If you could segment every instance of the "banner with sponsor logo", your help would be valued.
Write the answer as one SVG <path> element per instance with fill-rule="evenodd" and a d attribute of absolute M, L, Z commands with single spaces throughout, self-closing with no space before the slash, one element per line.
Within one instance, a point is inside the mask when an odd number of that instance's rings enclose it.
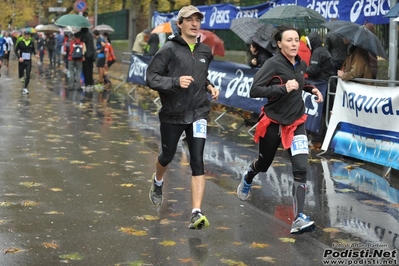
<path fill-rule="evenodd" d="M 198 6 L 199 10 L 204 14 L 204 18 L 202 22 L 201 28 L 211 30 L 226 29 L 230 29 L 231 21 L 236 18 L 249 17 L 258 18 L 271 8 L 281 5 L 296 5 L 310 8 L 319 12 L 328 21 L 335 19 L 354 22 L 362 25 L 366 22 L 371 22 L 374 24 L 389 24 L 389 19 L 383 16 L 390 10 L 390 0 L 356 0 L 352 1 L 332 0 L 277 0 L 254 6 L 246 7 L 240 7 L 229 4 L 220 4 L 205 6 Z M 178 11 L 170 13 L 164 13 L 154 12 L 153 20 L 155 26 L 174 19 L 176 20 Z"/>
<path fill-rule="evenodd" d="M 218 102 L 224 105 L 249 111 L 259 114 L 262 106 L 267 103 L 267 100 L 262 98 L 250 98 L 250 89 L 252 85 L 254 76 L 258 69 L 252 69 L 247 65 L 216 60 L 213 60 L 210 65 L 208 78 L 220 92 Z M 321 115 L 323 107 L 323 103 L 319 104 L 316 103 L 316 96 L 303 91 L 303 99 L 305 103 L 305 112 L 309 115 L 305 125 L 307 129 L 318 134 L 321 120 Z M 127 82 L 144 85 L 146 85 L 145 76 L 147 67 L 152 57 L 132 54 L 127 78 Z M 326 82 L 314 81 L 307 82 L 314 84 L 325 96 L 327 86 Z"/>
<path fill-rule="evenodd" d="M 388 87 L 372 86 L 351 82 L 344 82 L 339 78 L 331 117 L 326 135 L 322 146 L 322 150 L 326 150 L 330 149 L 336 153 L 378 164 L 396 169 L 399 169 L 399 98 L 398 87 Z"/>

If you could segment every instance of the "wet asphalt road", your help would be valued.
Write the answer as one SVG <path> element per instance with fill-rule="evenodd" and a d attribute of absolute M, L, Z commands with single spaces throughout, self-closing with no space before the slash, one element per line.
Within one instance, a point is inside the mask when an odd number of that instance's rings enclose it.
<path fill-rule="evenodd" d="M 241 265 L 323 265 L 323 253 L 333 246 L 340 252 L 353 243 L 359 249 L 383 249 L 389 251 L 399 249 L 399 177 L 394 170 L 384 177 L 386 169 L 329 155 L 320 157 L 313 151 L 310 157 L 306 211 L 318 225 L 316 232 L 297 236 L 289 235 L 292 214 L 290 165 L 284 151 L 280 151 L 268 173 L 258 175 L 249 201 L 241 202 L 234 193 L 243 172 L 256 154 L 256 147 L 247 132 L 248 128 L 236 116 L 226 116 L 219 120 L 223 127 L 211 122 L 205 151 L 206 175 L 208 180 L 202 209 L 210 221 L 211 227 L 203 231 L 187 230 L 191 208 L 191 194 L 189 190 L 190 173 L 187 146 L 182 142 L 165 178 L 164 203 L 160 208 L 153 207 L 148 199 L 149 179 L 154 170 L 154 162 L 159 150 L 158 120 L 153 95 L 141 89 L 131 97 L 115 92 L 108 93 L 65 91 L 64 74 L 60 71 L 34 65 L 29 95 L 21 95 L 22 84 L 17 78 L 17 66 L 14 60 L 8 72 L 3 67 L 0 82 L 0 164 L 1 193 L 0 198 L 0 265 Z M 212 121 L 220 112 L 212 112 Z M 371 246 L 379 243 L 383 248 Z"/>

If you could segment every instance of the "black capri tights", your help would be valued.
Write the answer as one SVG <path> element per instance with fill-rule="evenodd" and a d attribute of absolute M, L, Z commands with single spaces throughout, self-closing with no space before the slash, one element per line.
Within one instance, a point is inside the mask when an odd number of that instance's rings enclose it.
<path fill-rule="evenodd" d="M 255 164 L 255 171 L 260 172 L 266 172 L 272 163 L 274 159 L 276 153 L 280 145 L 281 141 L 279 130 L 280 124 L 271 123 L 267 129 L 266 134 L 264 138 L 260 138 L 259 147 L 259 155 L 258 159 Z M 288 149 L 289 156 L 291 161 L 293 175 L 296 181 L 305 183 L 307 176 L 307 166 L 308 154 L 299 154 L 292 157 L 291 150 L 292 149 Z M 297 128 L 294 133 L 294 135 L 306 135 L 305 125 L 301 123 Z"/>
<path fill-rule="evenodd" d="M 190 166 L 192 171 L 192 175 L 195 176 L 204 175 L 204 170 L 203 155 L 205 144 L 206 138 L 193 138 L 193 124 L 169 124 L 161 123 L 160 125 L 161 141 L 162 149 L 161 153 L 158 157 L 158 162 L 164 167 L 168 165 L 173 159 L 177 149 L 177 145 L 181 136 L 184 130 L 186 134 L 186 138 L 188 145 L 190 156 Z"/>

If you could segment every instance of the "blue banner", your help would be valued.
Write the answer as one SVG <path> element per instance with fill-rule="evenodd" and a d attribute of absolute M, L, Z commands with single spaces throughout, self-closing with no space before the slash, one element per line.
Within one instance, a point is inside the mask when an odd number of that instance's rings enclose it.
<path fill-rule="evenodd" d="M 250 89 L 252 85 L 254 76 L 258 69 L 253 69 L 246 65 L 236 63 L 214 60 L 210 63 L 208 78 L 220 92 L 218 102 L 224 105 L 249 111 L 259 115 L 262 106 L 267 103 L 267 100 L 262 98 L 250 98 Z M 303 92 L 303 99 L 305 103 L 305 112 L 309 115 L 306 124 L 306 129 L 316 133 L 318 133 L 320 125 L 323 104 L 316 103 L 315 96 L 309 93 Z M 127 78 L 127 82 L 143 85 L 146 85 L 145 76 L 147 67 L 152 57 L 133 54 L 131 58 Z M 314 81 L 308 81 L 313 84 L 325 95 L 327 86 L 326 82 Z"/>
<path fill-rule="evenodd" d="M 306 7 L 314 10 L 318 12 L 329 21 L 335 19 L 354 22 L 362 25 L 367 22 L 375 24 L 389 24 L 389 19 L 383 16 L 391 9 L 390 0 L 357 0 L 351 1 L 329 0 L 279 0 L 272 1 L 259 5 L 247 7 L 240 7 L 229 4 L 219 4 L 207 6 L 198 6 L 199 10 L 205 15 L 202 23 L 201 28 L 211 30 L 226 29 L 230 29 L 231 21 L 236 18 L 249 17 L 258 18 L 274 6 L 285 5 L 296 5 Z M 158 25 L 176 18 L 178 11 L 171 13 L 164 13 L 154 12 L 154 26 Z"/>

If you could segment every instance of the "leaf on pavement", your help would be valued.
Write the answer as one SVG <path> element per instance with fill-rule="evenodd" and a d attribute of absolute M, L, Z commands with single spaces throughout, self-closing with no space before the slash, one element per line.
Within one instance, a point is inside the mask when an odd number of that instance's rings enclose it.
<path fill-rule="evenodd" d="M 324 232 L 333 233 L 337 233 L 341 232 L 338 228 L 330 227 L 328 228 L 324 228 L 323 230 Z"/>
<path fill-rule="evenodd" d="M 180 216 L 184 213 L 182 212 L 178 213 L 170 213 L 169 216 L 174 217 Z"/>
<path fill-rule="evenodd" d="M 235 122 L 231 124 L 230 127 L 234 128 L 232 129 L 237 129 L 237 123 Z"/>
<path fill-rule="evenodd" d="M 88 155 L 96 152 L 97 151 L 89 150 L 85 150 L 81 152 L 85 155 Z"/>
<path fill-rule="evenodd" d="M 263 243 L 261 243 L 253 242 L 251 245 L 252 248 L 264 248 L 269 247 L 269 244 Z"/>
<path fill-rule="evenodd" d="M 176 244 L 176 242 L 174 241 L 168 240 L 166 240 L 158 243 L 163 246 L 175 246 Z"/>
<path fill-rule="evenodd" d="M 59 161 L 63 161 L 68 159 L 65 157 L 56 157 L 55 160 Z"/>
<path fill-rule="evenodd" d="M 220 259 L 221 263 L 231 266 L 247 266 L 246 264 L 240 261 L 236 261 L 228 259 L 221 259 L 221 261 Z"/>
<path fill-rule="evenodd" d="M 275 260 L 275 258 L 269 256 L 265 256 L 263 257 L 256 257 L 256 259 L 269 262 L 272 263 L 276 263 Z"/>
<path fill-rule="evenodd" d="M 38 205 L 40 203 L 37 201 L 31 201 L 27 200 L 22 202 L 21 201 L 21 206 L 28 207 L 30 207 Z"/>
<path fill-rule="evenodd" d="M 83 161 L 76 160 L 72 160 L 71 159 L 70 164 L 85 164 L 85 162 Z"/>
<path fill-rule="evenodd" d="M 0 206 L 3 207 L 7 207 L 15 205 L 16 204 L 12 202 L 8 202 L 4 201 L 2 202 L 0 202 Z"/>
<path fill-rule="evenodd" d="M 239 246 L 243 244 L 242 242 L 238 242 L 236 241 L 232 243 L 233 245 L 238 246 Z"/>
<path fill-rule="evenodd" d="M 109 176 L 119 176 L 120 174 L 121 173 L 113 172 L 111 173 L 106 174 Z"/>
<path fill-rule="evenodd" d="M 74 261 L 78 260 L 82 260 L 83 258 L 82 254 L 81 256 L 78 252 L 70 254 L 69 254 L 58 256 L 62 259 L 67 260 L 74 260 Z"/>
<path fill-rule="evenodd" d="M 134 187 L 136 186 L 132 183 L 123 183 L 125 184 L 120 184 L 120 186 L 125 187 Z"/>
<path fill-rule="evenodd" d="M 15 248 L 10 248 L 6 249 L 4 253 L 7 254 L 7 253 L 11 253 L 13 254 L 18 252 L 25 251 L 25 250 L 14 247 Z"/>
<path fill-rule="evenodd" d="M 20 182 L 19 184 L 26 187 L 37 187 L 42 185 L 41 183 L 29 182 Z"/>
<path fill-rule="evenodd" d="M 139 236 L 143 236 L 147 235 L 147 232 L 145 231 L 136 230 L 136 229 L 129 227 L 122 227 L 118 230 L 120 231 L 127 234 L 132 235 Z"/>
<path fill-rule="evenodd" d="M 173 221 L 166 219 L 162 219 L 160 222 L 160 224 L 165 225 L 172 223 Z"/>
<path fill-rule="evenodd" d="M 159 217 L 150 215 L 143 215 L 144 219 L 151 221 L 155 220 L 159 220 Z"/>
<path fill-rule="evenodd" d="M 55 211 L 51 211 L 47 212 L 44 212 L 44 214 L 53 215 L 63 215 L 64 213 L 63 212 Z"/>
<path fill-rule="evenodd" d="M 220 227 L 216 227 L 217 230 L 229 230 L 232 228 L 221 226 Z"/>
<path fill-rule="evenodd" d="M 272 166 L 275 167 L 279 167 L 286 166 L 286 164 L 282 163 L 272 163 Z"/>
<path fill-rule="evenodd" d="M 57 249 L 59 247 L 58 244 L 54 243 L 54 241 L 50 243 L 46 242 L 45 242 L 41 245 L 44 246 L 46 249 L 49 248 Z"/>
<path fill-rule="evenodd" d="M 283 237 L 278 239 L 281 240 L 279 241 L 286 243 L 295 243 L 296 239 L 292 238 L 289 238 Z"/>
<path fill-rule="evenodd" d="M 193 261 L 193 259 L 191 258 L 181 258 L 178 260 L 182 263 L 187 263 Z"/>
<path fill-rule="evenodd" d="M 50 188 L 51 191 L 58 192 L 63 191 L 61 188 Z"/>

